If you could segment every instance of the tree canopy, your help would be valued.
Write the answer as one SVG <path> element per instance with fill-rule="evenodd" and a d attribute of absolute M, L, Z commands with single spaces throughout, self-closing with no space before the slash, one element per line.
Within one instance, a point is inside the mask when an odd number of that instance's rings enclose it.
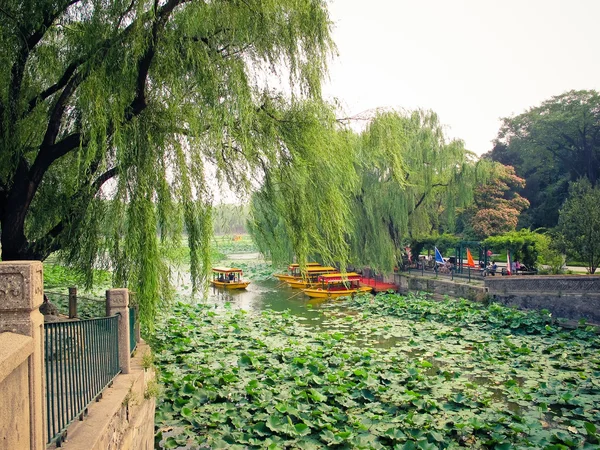
<path fill-rule="evenodd" d="M 566 244 L 566 249 L 585 262 L 589 273 L 594 274 L 600 263 L 600 186 L 593 187 L 587 178 L 583 178 L 577 182 L 571 183 L 569 190 L 569 197 L 560 211 L 559 228 Z"/>
<path fill-rule="evenodd" d="M 437 114 L 430 111 L 415 111 L 406 113 L 388 112 L 377 114 L 358 140 L 357 169 L 360 176 L 360 189 L 353 198 L 354 230 L 350 237 L 355 261 L 389 273 L 400 260 L 404 247 L 412 239 L 436 233 L 441 230 L 453 230 L 456 208 L 468 205 L 472 200 L 474 186 L 487 178 L 488 173 L 471 152 L 466 150 L 461 140 L 447 140 Z"/>
<path fill-rule="evenodd" d="M 0 11 L 0 217 L 2 259 L 43 259 L 59 249 L 66 260 L 88 270 L 101 262 L 114 269 L 115 282 L 137 291 L 144 320 L 149 321 L 169 274 L 159 247 L 178 238 L 185 229 L 191 253 L 191 271 L 196 282 L 208 267 L 208 242 L 212 228 L 210 206 L 215 191 L 206 178 L 206 164 L 215 165 L 218 179 L 224 179 L 235 189 L 249 189 L 257 172 L 265 174 L 291 160 L 290 148 L 316 141 L 314 119 L 304 120 L 308 114 L 320 109 L 320 85 L 329 55 L 334 51 L 327 9 L 323 0 L 236 1 L 164 0 L 26 0 L 4 3 Z M 270 80 L 289 79 L 285 90 Z"/>
<path fill-rule="evenodd" d="M 595 91 L 570 91 L 551 98 L 540 105 L 516 116 L 504 119 L 493 150 L 488 154 L 493 160 L 515 167 L 516 174 L 525 179 L 526 185 L 521 193 L 531 204 L 530 208 L 521 215 L 520 225 L 534 228 L 543 227 L 553 228 L 558 222 L 558 211 L 567 197 L 569 183 L 583 177 L 587 178 L 594 187 L 597 183 L 600 172 L 600 95 Z"/>
<path fill-rule="evenodd" d="M 474 235 L 479 239 L 515 230 L 521 213 L 530 203 L 515 191 L 525 186 L 525 180 L 517 176 L 513 167 L 497 163 L 488 181 L 479 185 L 475 191 L 473 203 L 465 211 L 466 218 Z"/>

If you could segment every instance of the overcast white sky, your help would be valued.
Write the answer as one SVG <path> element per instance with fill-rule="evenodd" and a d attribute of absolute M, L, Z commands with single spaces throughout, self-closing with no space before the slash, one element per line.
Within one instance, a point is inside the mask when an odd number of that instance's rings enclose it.
<path fill-rule="evenodd" d="M 447 136 L 464 139 L 468 149 L 480 154 L 490 150 L 500 124 L 499 118 L 517 114 L 551 97 L 572 89 L 600 89 L 600 0 L 329 0 L 330 16 L 335 25 L 334 38 L 340 55 L 330 64 L 330 79 L 324 90 L 326 96 L 339 98 L 349 116 L 375 107 L 424 108 L 437 112 L 442 123 L 447 125 Z"/>

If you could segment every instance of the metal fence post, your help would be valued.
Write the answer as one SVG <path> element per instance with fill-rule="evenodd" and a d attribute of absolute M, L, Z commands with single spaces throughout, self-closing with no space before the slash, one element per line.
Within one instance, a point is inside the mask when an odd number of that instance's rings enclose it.
<path fill-rule="evenodd" d="M 122 374 L 126 374 L 130 373 L 130 332 L 129 309 L 129 293 L 128 289 L 111 289 L 106 291 L 106 315 L 109 317 L 120 313 L 118 335 L 119 357 L 119 362 Z"/>
<path fill-rule="evenodd" d="M 69 290 L 69 317 L 70 319 L 78 317 L 77 316 L 77 287 L 69 287 L 68 292 Z"/>
<path fill-rule="evenodd" d="M 29 448 L 35 450 L 41 450 L 46 448 L 45 391 L 43 329 L 44 319 L 38 308 L 43 303 L 43 267 L 41 261 L 11 261 L 9 262 L 0 262 L 0 333 L 8 332 L 24 335 L 33 338 L 33 351 L 28 358 L 28 370 L 26 383 L 28 387 L 27 405 L 23 404 L 29 408 L 29 427 L 25 428 L 29 431 Z M 0 418 L 6 417 L 0 412 Z M 7 414 L 14 414 L 9 409 Z"/>

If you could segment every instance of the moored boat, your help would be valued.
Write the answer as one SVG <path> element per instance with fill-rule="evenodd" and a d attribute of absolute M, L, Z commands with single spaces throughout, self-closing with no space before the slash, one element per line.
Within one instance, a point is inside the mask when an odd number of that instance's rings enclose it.
<path fill-rule="evenodd" d="M 293 288 L 301 289 L 310 287 L 318 283 L 318 277 L 321 275 L 337 272 L 336 268 L 328 266 L 310 266 L 312 267 L 307 267 L 306 271 L 302 276 L 295 279 L 287 280 L 286 281 L 289 286 Z"/>
<path fill-rule="evenodd" d="M 248 281 L 243 281 L 241 277 L 244 272 L 240 269 L 236 268 L 216 267 L 212 269 L 213 273 L 213 277 L 211 281 L 211 284 L 216 287 L 224 288 L 229 289 L 244 289 L 251 283 Z"/>
<path fill-rule="evenodd" d="M 373 291 L 371 286 L 360 286 L 360 276 L 356 273 L 352 272 L 344 275 L 340 273 L 331 273 L 318 276 L 318 285 L 301 290 L 307 295 L 312 298 L 336 298 L 344 296 L 351 296 L 358 293 L 365 293 Z"/>
<path fill-rule="evenodd" d="M 293 280 L 301 277 L 301 272 L 300 265 L 296 263 L 293 263 L 288 266 L 288 274 L 273 274 L 273 276 L 283 282 L 287 282 L 289 280 Z M 305 267 L 315 267 L 320 266 L 320 263 L 316 262 L 308 262 Z"/>

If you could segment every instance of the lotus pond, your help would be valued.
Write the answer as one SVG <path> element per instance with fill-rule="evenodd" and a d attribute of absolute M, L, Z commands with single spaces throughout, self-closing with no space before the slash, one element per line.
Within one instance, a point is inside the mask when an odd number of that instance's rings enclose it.
<path fill-rule="evenodd" d="M 484 306 L 461 300 L 432 301 L 423 295 L 384 294 L 316 305 L 300 300 L 290 302 L 307 313 L 253 308 L 242 309 L 214 304 L 178 304 L 158 324 L 152 343 L 162 389 L 156 406 L 157 446 L 164 448 L 287 448 L 430 449 L 473 448 L 490 449 L 541 448 L 545 449 L 600 448 L 600 339 L 589 326 L 569 331 L 556 326 L 547 313 L 527 313 L 494 305 Z"/>

